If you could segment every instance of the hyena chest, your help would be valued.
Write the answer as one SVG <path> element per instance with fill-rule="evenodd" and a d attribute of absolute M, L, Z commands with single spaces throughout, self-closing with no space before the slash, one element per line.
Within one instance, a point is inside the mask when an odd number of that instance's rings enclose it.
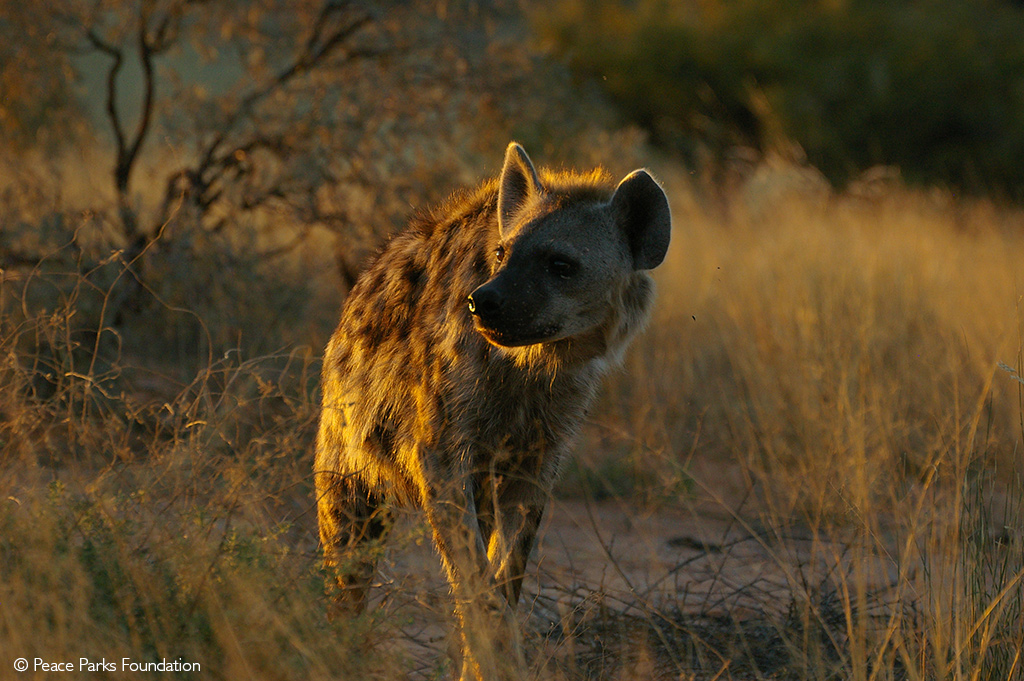
<path fill-rule="evenodd" d="M 468 417 L 464 423 L 468 435 L 490 466 L 527 471 L 536 467 L 538 473 L 563 455 L 573 442 L 593 395 L 593 389 L 585 382 L 558 377 L 520 377 L 515 374 L 501 373 L 477 384 L 470 394 L 470 402 L 464 412 Z"/>

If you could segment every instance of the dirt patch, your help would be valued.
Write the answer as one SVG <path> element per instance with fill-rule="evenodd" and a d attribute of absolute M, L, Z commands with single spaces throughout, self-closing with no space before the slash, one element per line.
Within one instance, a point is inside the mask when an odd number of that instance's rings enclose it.
<path fill-rule="evenodd" d="M 839 659 L 844 645 L 844 600 L 849 601 L 853 558 L 843 544 L 795 526 L 783 532 L 708 503 L 686 509 L 646 509 L 618 501 L 556 500 L 550 505 L 526 579 L 520 612 L 527 635 L 529 652 L 541 678 L 589 679 L 650 678 L 724 679 L 789 678 L 808 649 L 822 660 Z M 424 524 L 412 513 L 396 527 L 396 537 L 381 564 L 381 584 L 372 597 L 376 614 L 400 631 L 392 650 L 408 659 L 413 678 L 434 678 L 443 673 L 450 621 L 447 589 Z M 867 590 L 885 589 L 886 571 L 872 570 Z"/>

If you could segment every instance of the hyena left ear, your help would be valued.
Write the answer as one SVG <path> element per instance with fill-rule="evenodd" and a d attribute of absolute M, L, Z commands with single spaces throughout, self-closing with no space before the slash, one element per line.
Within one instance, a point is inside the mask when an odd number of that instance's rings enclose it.
<path fill-rule="evenodd" d="M 513 141 L 507 148 L 504 163 L 499 182 L 498 208 L 499 232 L 503 238 L 516 216 L 536 193 L 543 191 L 543 187 L 532 163 L 522 146 Z"/>
<path fill-rule="evenodd" d="M 648 270 L 659 266 L 666 255 L 670 239 L 671 217 L 668 200 L 661 187 L 646 170 L 641 169 L 632 172 L 619 183 L 611 199 L 610 206 L 615 220 L 629 242 L 635 269 Z"/>

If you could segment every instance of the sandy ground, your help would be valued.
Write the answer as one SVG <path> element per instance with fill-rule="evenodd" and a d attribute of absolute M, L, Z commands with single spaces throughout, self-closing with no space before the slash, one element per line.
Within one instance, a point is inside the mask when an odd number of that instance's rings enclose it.
<path fill-rule="evenodd" d="M 609 635 L 608 622 L 645 628 L 664 638 L 664 627 L 706 632 L 706 622 L 717 622 L 716 627 L 780 627 L 796 604 L 811 597 L 827 582 L 831 598 L 841 597 L 851 565 L 841 546 L 817 537 L 805 528 L 793 527 L 784 533 L 764 528 L 753 511 L 745 517 L 711 501 L 685 508 L 643 508 L 619 501 L 554 500 L 549 506 L 527 574 L 520 610 L 531 650 L 561 670 L 593 657 L 600 638 Z M 381 583 L 371 598 L 375 612 L 400 630 L 395 653 L 409 657 L 414 678 L 441 678 L 450 627 L 448 592 L 425 525 L 413 514 L 400 520 L 380 567 Z M 680 677 L 687 663 L 677 659 L 663 678 L 705 678 L 701 674 Z M 604 674 L 596 670 L 568 678 L 621 678 L 621 673 Z M 890 577 L 882 565 L 871 576 L 872 585 L 880 585 Z M 719 678 L 757 678 L 731 672 Z"/>

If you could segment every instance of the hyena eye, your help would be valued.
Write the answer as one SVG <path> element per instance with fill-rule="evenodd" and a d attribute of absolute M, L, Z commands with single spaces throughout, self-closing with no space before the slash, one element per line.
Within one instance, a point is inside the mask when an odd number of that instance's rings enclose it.
<path fill-rule="evenodd" d="M 564 279 L 568 279 L 574 276 L 578 269 L 578 264 L 574 261 L 562 256 L 554 256 L 549 259 L 548 266 L 549 273 Z"/>
<path fill-rule="evenodd" d="M 499 245 L 494 251 L 494 255 L 496 263 L 500 264 L 503 260 L 505 256 L 505 250 L 503 246 Z"/>

